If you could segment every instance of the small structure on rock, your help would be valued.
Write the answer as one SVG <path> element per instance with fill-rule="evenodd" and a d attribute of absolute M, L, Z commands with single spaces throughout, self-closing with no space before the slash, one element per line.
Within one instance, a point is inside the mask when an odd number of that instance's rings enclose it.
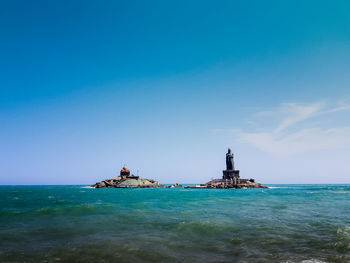
<path fill-rule="evenodd" d="M 208 182 L 207 183 L 194 186 L 187 186 L 184 188 L 225 188 L 223 189 L 231 188 L 235 188 L 239 189 L 244 188 L 267 188 L 267 187 L 255 182 L 255 180 L 253 179 L 241 179 L 239 174 L 240 172 L 239 170 L 235 170 L 234 165 L 234 156 L 229 147 L 227 154 L 226 152 L 226 170 L 223 170 L 223 174 L 222 179 L 215 179 Z"/>
<path fill-rule="evenodd" d="M 143 179 L 138 176 L 136 176 L 132 174 L 130 176 L 130 171 L 124 164 L 124 166 L 121 170 L 119 176 L 111 179 L 107 179 L 92 185 L 92 187 L 99 188 L 150 188 L 165 187 L 156 181 L 151 179 Z"/>
<path fill-rule="evenodd" d="M 123 179 L 130 176 L 130 170 L 124 165 L 120 172 L 120 177 Z"/>

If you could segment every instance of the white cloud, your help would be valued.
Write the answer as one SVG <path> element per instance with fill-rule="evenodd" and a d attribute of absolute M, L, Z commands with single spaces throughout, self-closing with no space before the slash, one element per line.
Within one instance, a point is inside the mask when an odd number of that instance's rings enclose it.
<path fill-rule="evenodd" d="M 257 115 L 277 118 L 281 119 L 276 126 L 265 128 L 262 131 L 256 132 L 232 131 L 239 142 L 247 143 L 261 150 L 274 155 L 281 156 L 287 156 L 308 151 L 317 150 L 342 149 L 350 149 L 350 126 L 321 128 L 319 127 L 311 127 L 307 120 L 311 119 L 316 116 L 327 114 L 334 114 L 337 112 L 350 110 L 350 104 L 343 103 L 334 107 L 329 107 L 325 102 L 316 102 L 308 105 L 293 103 L 284 103 L 277 109 L 273 111 L 269 111 L 259 112 Z"/>

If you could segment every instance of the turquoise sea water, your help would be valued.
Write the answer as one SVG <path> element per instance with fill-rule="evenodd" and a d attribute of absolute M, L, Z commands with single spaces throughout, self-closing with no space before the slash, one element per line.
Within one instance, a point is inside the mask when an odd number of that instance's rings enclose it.
<path fill-rule="evenodd" d="M 350 262 L 350 185 L 337 186 L 331 185 L 282 185 L 266 189 L 94 189 L 77 186 L 0 186 L 0 262 L 289 262 Z"/>

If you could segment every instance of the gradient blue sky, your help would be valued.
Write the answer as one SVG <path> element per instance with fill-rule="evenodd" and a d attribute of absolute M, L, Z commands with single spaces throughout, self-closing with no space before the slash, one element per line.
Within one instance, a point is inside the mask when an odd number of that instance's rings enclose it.
<path fill-rule="evenodd" d="M 261 183 L 350 183 L 350 28 L 349 1 L 96 1 L 3 1 L 0 7 L 0 184 L 92 184 L 103 179 L 114 177 L 124 163 L 143 177 L 156 179 L 163 183 L 201 183 L 221 176 L 225 165 L 224 157 L 228 146 L 234 150 L 236 165 L 244 178 L 254 178 Z"/>

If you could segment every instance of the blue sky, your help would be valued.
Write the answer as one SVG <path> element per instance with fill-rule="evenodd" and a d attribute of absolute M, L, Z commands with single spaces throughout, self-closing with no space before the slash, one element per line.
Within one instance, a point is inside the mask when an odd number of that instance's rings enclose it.
<path fill-rule="evenodd" d="M 92 184 L 97 181 L 115 176 L 124 164 L 143 177 L 156 179 L 163 183 L 201 183 L 221 176 L 225 165 L 225 152 L 230 146 L 235 154 L 236 165 L 244 178 L 254 178 L 261 183 L 350 183 L 350 169 L 348 163 L 350 152 L 350 23 L 349 1 L 72 1 L 0 1 L 0 184 Z"/>

